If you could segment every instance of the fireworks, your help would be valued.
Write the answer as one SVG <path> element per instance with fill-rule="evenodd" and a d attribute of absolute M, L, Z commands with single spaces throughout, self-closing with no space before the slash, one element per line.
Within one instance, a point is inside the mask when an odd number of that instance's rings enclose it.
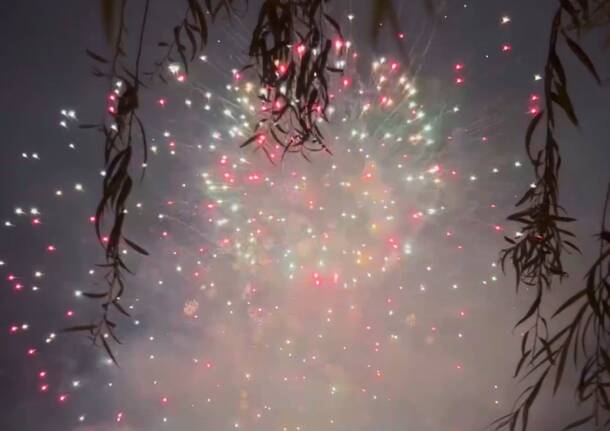
<path fill-rule="evenodd" d="M 345 75 L 336 77 L 328 109 L 329 123 L 318 122 L 331 154 L 286 155 L 267 130 L 260 133 L 251 147 L 240 148 L 265 108 L 258 97 L 262 90 L 219 54 L 201 56 L 203 70 L 222 70 L 221 83 L 213 91 L 192 74 L 187 77 L 178 65 L 169 65 L 175 83 L 155 96 L 148 109 L 160 119 L 151 130 L 149 171 L 140 195 L 130 202 L 128 234 L 146 245 L 152 256 L 139 260 L 128 250 L 122 251 L 137 274 L 127 280 L 128 292 L 121 301 L 134 320 L 117 320 L 125 344 L 115 349 L 121 370 L 114 369 L 102 351 L 91 375 L 72 375 L 60 368 L 32 371 L 37 378 L 33 393 L 51 397 L 78 423 L 100 422 L 152 429 L 229 429 L 264 430 L 398 429 L 423 404 L 432 404 L 439 394 L 418 388 L 446 386 L 471 398 L 483 392 L 490 398 L 492 383 L 484 379 L 466 384 L 472 374 L 473 320 L 477 315 L 475 296 L 498 281 L 499 271 L 494 262 L 505 229 L 493 185 L 504 171 L 521 166 L 513 161 L 491 160 L 489 131 L 475 120 L 462 120 L 459 97 L 452 95 L 439 100 L 433 84 L 396 58 L 379 56 L 363 67 L 355 45 L 348 38 L 335 41 L 335 48 L 345 50 Z M 83 268 L 78 244 L 54 235 L 38 248 L 46 264 L 21 277 L 12 274 L 14 263 L 6 254 L 0 264 L 16 294 L 54 288 L 45 282 L 62 259 L 78 261 L 73 271 L 87 276 L 61 286 L 65 294 L 59 328 L 90 314 L 84 292 L 101 277 L 98 269 Z M 15 207 L 6 227 L 42 229 L 57 211 L 23 203 Z M 96 183 L 80 180 L 49 185 L 49 193 L 59 208 L 97 192 Z M 445 63 L 448 78 L 444 86 L 460 92 L 475 84 L 471 65 L 452 58 Z M 48 328 L 41 340 L 23 347 L 23 356 L 43 364 L 59 337 Z M 79 238 L 94 264 L 92 226 L 96 218 L 80 209 Z M 61 110 L 60 128 L 73 131 L 78 115 L 74 109 Z M 30 331 L 30 324 L 15 320 L 6 329 L 15 339 Z M 99 390 L 104 401 L 99 408 L 86 403 Z M 42 160 L 38 152 L 21 155 L 28 163 Z M 537 99 L 529 99 L 529 113 L 538 108 Z M 498 51 L 512 53 L 512 45 L 505 42 Z M 79 151 L 81 146 L 70 142 L 68 151 Z M 505 27 L 512 21 L 506 15 L 499 20 Z"/>

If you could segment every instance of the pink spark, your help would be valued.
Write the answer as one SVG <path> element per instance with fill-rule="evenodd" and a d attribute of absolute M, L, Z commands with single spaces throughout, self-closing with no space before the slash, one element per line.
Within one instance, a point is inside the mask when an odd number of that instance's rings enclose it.
<path fill-rule="evenodd" d="M 288 68 L 287 65 L 282 63 L 283 64 L 278 65 L 277 69 L 279 74 L 282 75 L 283 75 L 287 72 Z"/>

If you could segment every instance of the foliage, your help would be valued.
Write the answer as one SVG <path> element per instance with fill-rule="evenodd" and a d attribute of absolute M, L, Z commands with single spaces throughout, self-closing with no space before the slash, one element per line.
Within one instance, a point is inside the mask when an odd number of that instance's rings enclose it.
<path fill-rule="evenodd" d="M 544 77 L 545 110 L 534 117 L 527 130 L 525 142 L 526 152 L 535 172 L 535 182 L 517 203 L 519 209 L 508 218 L 521 224 L 521 233 L 515 238 L 506 237 L 509 246 L 501 252 L 502 266 L 511 265 L 515 270 L 517 291 L 523 286 L 535 293 L 534 300 L 516 326 L 526 325 L 515 377 L 534 380 L 517 399 L 511 412 L 491 424 L 497 429 L 527 429 L 531 409 L 547 380 L 554 376 L 553 393 L 560 387 L 569 353 L 580 372 L 576 395 L 578 402 L 591 404 L 591 414 L 569 425 L 565 429 L 593 423 L 598 427 L 609 425 L 610 411 L 607 390 L 610 384 L 610 353 L 608 349 L 610 306 L 610 234 L 605 226 L 608 203 L 607 197 L 602 222 L 599 256 L 587 273 L 585 286 L 563 303 L 549 320 L 542 313 L 543 301 L 555 282 L 567 276 L 563 263 L 566 252 L 580 252 L 566 226 L 573 222 L 559 203 L 559 174 L 561 158 L 557 135 L 557 108 L 566 115 L 572 125 L 578 126 L 578 119 L 570 97 L 566 74 L 558 50 L 562 42 L 597 81 L 601 81 L 592 62 L 576 40 L 582 31 L 610 24 L 610 0 L 558 0 L 558 5 L 552 23 Z M 98 64 L 92 74 L 110 81 L 109 104 L 102 123 L 82 127 L 94 128 L 103 134 L 105 142 L 105 174 L 101 199 L 96 212 L 96 233 L 105 251 L 106 291 L 84 295 L 102 301 L 103 315 L 97 322 L 73 327 L 66 331 L 84 331 L 115 360 L 108 340 L 119 341 L 114 332 L 116 324 L 108 318 L 111 308 L 128 315 L 119 302 L 125 288 L 124 273 L 129 271 L 121 256 L 120 249 L 123 244 L 142 254 L 148 254 L 144 249 L 124 236 L 127 203 L 133 187 L 134 143 L 142 144 L 142 168 L 146 167 L 146 131 L 138 112 L 140 91 L 151 81 L 167 82 L 168 65 L 177 61 L 187 74 L 190 64 L 207 45 L 209 28 L 219 17 L 232 17 L 236 0 L 187 0 L 183 17 L 173 28 L 171 42 L 158 42 L 164 52 L 151 71 L 143 72 L 140 64 L 151 0 L 143 0 L 135 58 L 126 51 L 127 25 L 127 0 L 101 0 L 103 26 L 114 56 L 109 60 L 91 50 L 86 53 Z M 275 160 L 274 148 L 281 148 L 281 158 L 294 152 L 309 160 L 310 152 L 329 152 L 318 124 L 327 120 L 326 113 L 330 98 L 331 75 L 342 73 L 342 58 L 345 48 L 340 26 L 328 11 L 329 0 L 260 0 L 257 22 L 252 34 L 248 52 L 251 62 L 239 73 L 255 73 L 263 89 L 259 99 L 265 108 L 251 136 L 241 144 L 264 152 L 271 162 Z M 383 23 L 389 23 L 390 30 L 397 32 L 399 24 L 392 0 L 373 0 L 371 20 L 371 37 L 375 40 Z M 569 321 L 558 332 L 549 325 L 557 315 Z M 534 143 L 534 133 L 544 127 L 545 137 L 540 146 Z M 423 0 L 430 11 L 438 4 L 433 0 Z M 109 214 L 111 218 L 110 228 L 103 225 Z"/>
<path fill-rule="evenodd" d="M 566 426 L 564 430 L 572 429 L 592 422 L 598 430 L 610 426 L 610 399 L 607 394 L 610 383 L 610 353 L 608 349 L 610 338 L 610 242 L 610 231 L 605 223 L 610 203 L 610 187 L 609 185 L 604 207 L 600 232 L 598 236 L 600 244 L 597 258 L 585 276 L 585 285 L 568 299 L 557 309 L 552 318 L 572 313 L 568 323 L 553 335 L 540 339 L 541 348 L 536 350 L 528 343 L 529 331 L 524 334 L 521 348 L 522 356 L 514 375 L 526 378 L 535 375 L 534 383 L 528 386 L 520 395 L 512 412 L 493 422 L 497 429 L 506 428 L 513 430 L 521 420 L 522 429 L 527 429 L 529 412 L 547 378 L 554 374 L 553 393 L 557 392 L 565 372 L 565 368 L 570 353 L 575 367 L 580 367 L 579 377 L 576 389 L 577 400 L 581 403 L 590 403 L 592 413 Z M 528 367 L 521 368 L 527 360 Z"/>
<path fill-rule="evenodd" d="M 138 139 L 142 146 L 142 176 L 147 162 L 147 142 L 145 126 L 138 113 L 140 93 L 145 79 L 151 82 L 158 80 L 167 83 L 166 75 L 169 64 L 178 62 L 188 74 L 190 64 L 207 45 L 209 24 L 214 22 L 219 16 L 230 17 L 234 11 L 235 0 L 187 0 L 183 20 L 173 28 L 172 42 L 159 41 L 158 46 L 165 49 L 164 55 L 155 63 L 152 71 L 142 72 L 141 61 L 151 0 L 146 0 L 142 9 L 134 64 L 131 68 L 126 64 L 130 59 L 126 48 L 128 29 L 127 0 L 101 0 L 104 28 L 113 53 L 111 60 L 87 49 L 87 55 L 98 65 L 93 68 L 93 76 L 107 79 L 110 83 L 107 111 L 100 124 L 85 124 L 80 127 L 95 129 L 104 136 L 105 146 L 104 156 L 105 172 L 101 198 L 96 211 L 95 227 L 97 236 L 105 250 L 105 262 L 99 266 L 106 269 L 105 281 L 107 288 L 104 292 L 84 293 L 85 296 L 101 301 L 103 312 L 101 318 L 93 323 L 66 328 L 70 332 L 87 331 L 95 344 L 103 346 L 110 358 L 116 362 L 108 340 L 120 341 L 115 333 L 116 323 L 110 320 L 110 310 L 114 308 L 123 315 L 130 316 L 120 303 L 125 287 L 124 276 L 129 270 L 120 254 L 123 244 L 141 254 L 148 254 L 144 248 L 124 236 L 124 227 L 127 214 L 127 203 L 133 189 L 134 144 Z M 299 152 L 306 158 L 309 151 L 327 150 L 317 122 L 326 119 L 326 111 L 329 101 L 329 74 L 342 71 L 329 64 L 334 37 L 337 54 L 344 52 L 340 26 L 325 10 L 327 0 L 264 0 L 261 5 L 258 22 L 253 32 L 249 52 L 252 63 L 243 69 L 255 69 L 262 86 L 266 91 L 260 98 L 269 106 L 268 115 L 259 122 L 253 135 L 242 146 L 255 142 L 271 158 L 266 142 L 267 132 L 273 137 L 274 143 L 284 146 L 284 153 Z M 111 227 L 105 228 L 104 223 L 108 213 L 112 216 Z"/>
<path fill-rule="evenodd" d="M 588 272 L 586 286 L 563 303 L 552 317 L 565 314 L 566 310 L 575 311 L 573 320 L 556 333 L 542 313 L 544 294 L 551 289 L 555 281 L 567 277 L 563 264 L 564 252 L 581 252 L 573 241 L 574 234 L 564 226 L 576 220 L 567 216 L 559 201 L 559 174 L 561 159 L 557 137 L 556 106 L 565 114 L 572 125 L 579 126 L 578 119 L 568 91 L 567 76 L 558 52 L 558 45 L 561 40 L 600 85 L 601 81 L 593 63 L 571 34 L 590 27 L 599 14 L 607 11 L 587 0 L 561 0 L 553 19 L 544 76 L 545 109 L 533 118 L 527 130 L 525 144 L 527 154 L 535 173 L 535 182 L 517 203 L 522 208 L 507 218 L 521 224 L 521 232 L 514 238 L 504 237 L 510 245 L 501 252 L 502 268 L 509 262 L 515 271 L 517 291 L 521 285 L 535 291 L 535 298 L 516 326 L 528 325 L 523 335 L 520 358 L 515 371 L 515 377 L 527 378 L 535 374 L 534 383 L 526 388 L 518 398 L 512 411 L 493 423 L 496 429 L 507 428 L 513 431 L 520 422 L 523 430 L 527 429 L 530 410 L 536 400 L 545 381 L 554 372 L 555 378 L 553 393 L 559 388 L 564 372 L 567 355 L 572 350 L 575 367 L 580 367 L 581 376 L 577 388 L 578 402 L 591 402 L 593 410 L 591 415 L 565 427 L 569 429 L 594 421 L 598 427 L 603 411 L 610 418 L 610 410 L 605 385 L 610 381 L 610 361 L 607 361 L 608 329 L 604 322 L 610 315 L 607 300 L 608 275 L 600 272 L 608 257 L 607 232 L 602 223 L 600 257 Z M 546 138 L 537 150 L 533 143 L 533 134 L 543 124 Z M 569 24 L 563 24 L 564 19 L 569 19 Z"/>
<path fill-rule="evenodd" d="M 147 151 L 147 144 L 144 126 L 137 112 L 139 91 L 141 85 L 140 74 L 140 65 L 142 53 L 142 43 L 147 22 L 150 5 L 150 0 L 146 0 L 139 35 L 139 45 L 132 71 L 121 62 L 126 56 L 124 47 L 127 30 L 125 22 L 127 1 L 121 0 L 117 33 L 112 39 L 114 43 L 113 56 L 110 62 L 98 54 L 88 51 L 88 55 L 98 64 L 109 64 L 107 73 L 94 68 L 94 76 L 109 78 L 112 86 L 118 79 L 121 85 L 110 93 L 107 117 L 98 125 L 82 125 L 83 128 L 95 128 L 104 136 L 105 144 L 104 156 L 105 172 L 102 188 L 102 197 L 96 210 L 95 223 L 96 233 L 105 250 L 105 263 L 98 265 L 106 270 L 105 279 L 107 287 L 105 292 L 84 293 L 85 296 L 101 301 L 103 312 L 101 318 L 95 323 L 67 328 L 66 331 L 87 331 L 95 345 L 101 344 L 112 360 L 116 361 L 109 344 L 108 339 L 120 342 L 115 333 L 116 323 L 110 320 L 110 309 L 113 308 L 125 316 L 130 315 L 119 303 L 125 287 L 123 271 L 129 271 L 121 256 L 120 247 L 123 242 L 141 254 L 148 254 L 143 248 L 123 236 L 123 227 L 127 212 L 126 204 L 133 186 L 133 180 L 129 170 L 132 161 L 135 127 L 139 129 L 145 167 Z M 102 223 L 104 214 L 107 209 L 112 210 L 114 217 L 113 225 L 106 237 L 102 231 Z M 110 17 L 115 13 L 106 0 L 103 4 L 105 15 Z M 112 28 L 107 26 L 108 32 Z"/>
<path fill-rule="evenodd" d="M 272 162 L 270 146 L 278 145 L 283 148 L 282 158 L 288 153 L 297 152 L 307 159 L 309 152 L 322 150 L 330 152 L 318 125 L 319 120 L 327 121 L 326 111 L 330 101 L 328 73 L 342 73 L 342 68 L 328 65 L 334 50 L 340 57 L 345 51 L 345 46 L 339 25 L 325 10 L 325 4 L 322 0 L 302 1 L 286 0 L 282 1 L 266 0 L 262 5 L 250 45 L 249 54 L 258 67 L 257 73 L 264 92 L 259 96 L 268 115 L 259 120 L 253 136 L 243 143 L 242 147 L 255 142 L 258 148 L 262 148 Z"/>

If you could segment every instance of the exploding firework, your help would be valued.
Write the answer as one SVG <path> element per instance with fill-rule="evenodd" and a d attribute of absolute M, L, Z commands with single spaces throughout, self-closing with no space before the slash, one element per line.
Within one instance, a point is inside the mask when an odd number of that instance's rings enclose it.
<path fill-rule="evenodd" d="M 129 232 L 146 244 L 152 256 L 140 261 L 125 249 L 126 258 L 136 271 L 122 302 L 131 313 L 137 330 L 125 330 L 130 321 L 118 321 L 126 342 L 115 350 L 122 371 L 112 369 L 106 356 L 90 379 L 67 381 L 55 377 L 56 370 L 36 371 L 41 394 L 54 394 L 60 404 L 73 407 L 79 423 L 101 414 L 102 420 L 147 429 L 197 430 L 204 423 L 215 429 L 357 430 L 392 429 L 409 422 L 414 411 L 437 400 L 436 387 L 476 399 L 481 391 L 480 385 L 468 384 L 468 354 L 473 345 L 464 347 L 475 290 L 488 287 L 496 281 L 495 255 L 503 227 L 497 224 L 503 213 L 496 208 L 492 183 L 504 165 L 491 166 L 487 151 L 473 145 L 487 145 L 488 137 L 481 132 L 488 118 L 462 125 L 457 104 L 430 94 L 426 79 L 395 59 L 380 57 L 364 65 L 350 42 L 345 41 L 345 73 L 332 83 L 327 123 L 318 119 L 329 152 L 284 154 L 285 149 L 263 126 L 251 146 L 240 148 L 266 110 L 263 91 L 241 73 L 226 67 L 227 58 L 201 57 L 205 71 L 217 71 L 223 84 L 207 89 L 194 73 L 187 78 L 178 65 L 169 66 L 177 84 L 158 97 L 150 110 L 161 119 L 151 129 L 151 162 L 140 196 L 131 203 Z M 101 413 L 82 409 L 77 401 L 90 398 L 100 388 L 105 393 Z M 37 208 L 16 208 L 14 217 L 28 217 L 35 228 L 46 218 Z M 56 333 L 48 333 L 43 346 L 28 347 L 27 355 L 42 363 L 46 346 L 55 343 Z M 466 87 L 467 65 L 452 65 L 451 87 Z M 85 316 L 80 282 L 74 298 L 80 305 L 65 311 L 65 319 Z M 45 255 L 59 256 L 69 248 L 55 242 L 44 245 Z M 61 126 L 69 129 L 77 123 L 75 111 L 62 111 Z M 27 322 L 14 322 L 8 332 L 17 336 L 30 330 Z M 26 282 L 11 274 L 8 281 L 20 292 Z M 76 181 L 71 187 L 82 194 L 95 188 Z M 69 192 L 66 187 L 53 190 L 55 199 L 64 199 Z M 28 161 L 38 160 L 38 153 L 26 154 Z M 88 272 L 95 281 L 98 270 Z"/>

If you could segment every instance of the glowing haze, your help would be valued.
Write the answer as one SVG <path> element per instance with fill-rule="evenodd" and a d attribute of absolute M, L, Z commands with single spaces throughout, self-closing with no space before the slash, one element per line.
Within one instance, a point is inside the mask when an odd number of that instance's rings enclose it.
<path fill-rule="evenodd" d="M 98 306 L 81 295 L 100 282 L 99 254 L 90 219 L 99 190 L 99 137 L 78 133 L 78 122 L 99 112 L 98 103 L 85 105 L 65 89 L 53 107 L 74 99 L 70 108 L 59 108 L 60 149 L 19 147 L 19 159 L 31 173 L 21 179 L 22 192 L 8 193 L 4 207 L 0 271 L 7 287 L 4 292 L 7 359 L 2 371 L 17 395 L 7 393 L 7 429 L 95 431 L 220 430 L 326 431 L 469 430 L 481 427 L 508 410 L 517 388 L 509 386 L 518 338 L 509 333 L 518 311 L 511 280 L 505 280 L 495 262 L 504 236 L 516 233 L 503 220 L 518 193 L 532 180 L 519 159 L 523 127 L 539 107 L 539 70 L 531 65 L 528 41 L 510 37 L 514 20 L 498 5 L 448 7 L 441 23 L 412 24 L 403 10 L 405 30 L 375 50 L 359 37 L 367 15 L 357 7 L 340 13 L 346 36 L 345 76 L 335 78 L 328 123 L 320 125 L 332 154 L 286 155 L 267 136 L 241 149 L 262 111 L 254 78 L 236 72 L 243 65 L 248 26 L 239 21 L 218 30 L 217 41 L 200 57 L 188 78 L 177 64 L 170 67 L 176 81 L 148 92 L 144 102 L 151 137 L 149 170 L 130 204 L 128 236 L 145 246 L 152 256 L 143 258 L 125 250 L 134 272 L 123 300 L 134 320 L 116 318 L 124 344 L 115 349 L 120 368 L 77 336 L 61 336 L 56 329 L 95 318 Z M 409 61 L 396 54 L 394 39 L 409 46 Z M 485 39 L 467 29 L 483 20 Z"/>

